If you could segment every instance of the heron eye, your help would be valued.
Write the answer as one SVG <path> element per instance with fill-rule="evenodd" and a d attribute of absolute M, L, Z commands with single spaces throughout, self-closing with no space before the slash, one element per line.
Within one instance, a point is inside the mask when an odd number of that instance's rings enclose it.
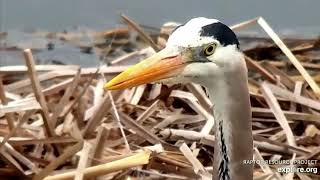
<path fill-rule="evenodd" d="M 216 44 L 212 44 L 208 45 L 204 50 L 204 54 L 207 56 L 210 56 L 211 55 L 215 52 L 216 46 Z"/>

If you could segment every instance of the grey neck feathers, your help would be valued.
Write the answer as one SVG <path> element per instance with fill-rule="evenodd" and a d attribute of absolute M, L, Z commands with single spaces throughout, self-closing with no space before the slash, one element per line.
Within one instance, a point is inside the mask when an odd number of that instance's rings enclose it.
<path fill-rule="evenodd" d="M 253 168 L 251 165 L 243 164 L 243 161 L 252 159 L 252 155 L 253 143 L 251 125 L 251 115 L 249 95 L 247 84 L 246 74 L 244 75 L 235 74 L 233 75 L 228 75 L 214 83 L 210 83 L 212 87 L 208 87 L 210 98 L 214 105 L 215 128 L 216 144 L 215 146 L 214 169 L 213 179 L 218 180 L 251 180 L 253 177 Z M 234 88 L 231 88 L 231 83 Z"/>

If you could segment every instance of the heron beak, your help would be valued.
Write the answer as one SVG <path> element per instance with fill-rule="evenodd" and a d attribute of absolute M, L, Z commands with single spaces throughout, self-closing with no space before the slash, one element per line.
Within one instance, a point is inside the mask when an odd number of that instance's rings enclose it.
<path fill-rule="evenodd" d="M 144 60 L 137 64 L 130 67 L 126 70 L 105 84 L 104 88 L 110 90 L 114 90 L 128 88 L 136 86 L 147 83 L 154 82 L 159 80 L 168 78 L 176 76 L 181 72 L 186 64 L 182 57 L 180 53 L 174 50 L 166 48 L 159 52 Z"/>

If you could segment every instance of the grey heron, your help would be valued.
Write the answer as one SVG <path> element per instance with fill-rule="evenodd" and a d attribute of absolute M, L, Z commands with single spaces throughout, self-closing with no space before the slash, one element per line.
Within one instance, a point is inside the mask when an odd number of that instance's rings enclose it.
<path fill-rule="evenodd" d="M 239 42 L 234 32 L 226 25 L 215 19 L 209 19 L 202 17 L 190 19 L 187 23 L 176 28 L 170 36 L 164 49 L 137 64 L 132 66 L 105 84 L 105 88 L 110 90 L 121 89 L 135 86 L 146 83 L 163 81 L 173 83 L 181 83 L 194 82 L 206 87 L 208 89 L 209 97 L 214 104 L 215 130 L 216 143 L 215 144 L 214 167 L 213 179 L 226 180 L 248 180 L 253 179 L 253 166 L 243 161 L 252 159 L 253 153 L 253 145 L 251 121 L 251 114 L 249 94 L 247 83 L 247 67 L 242 53 L 239 48 Z"/>

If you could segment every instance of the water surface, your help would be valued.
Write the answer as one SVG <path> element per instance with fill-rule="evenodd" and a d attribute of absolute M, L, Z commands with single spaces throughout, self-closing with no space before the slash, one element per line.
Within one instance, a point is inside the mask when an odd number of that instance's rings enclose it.
<path fill-rule="evenodd" d="M 228 24 L 232 24 L 258 16 L 262 16 L 279 32 L 286 34 L 296 34 L 317 36 L 320 31 L 320 12 L 319 14 L 320 1 L 316 0 L 270 0 L 266 1 L 260 0 L 225 0 L 221 1 L 207 0 L 140 0 L 41 0 L 0 0 L 1 4 L 0 11 L 0 30 L 5 31 L 12 29 L 18 29 L 39 28 L 54 31 L 61 31 L 67 28 L 78 26 L 82 26 L 100 29 L 114 27 L 120 22 L 119 14 L 124 13 L 138 22 L 143 24 L 157 27 L 161 26 L 164 22 L 171 21 L 183 22 L 193 17 L 202 16 L 216 18 L 221 20 Z"/>

